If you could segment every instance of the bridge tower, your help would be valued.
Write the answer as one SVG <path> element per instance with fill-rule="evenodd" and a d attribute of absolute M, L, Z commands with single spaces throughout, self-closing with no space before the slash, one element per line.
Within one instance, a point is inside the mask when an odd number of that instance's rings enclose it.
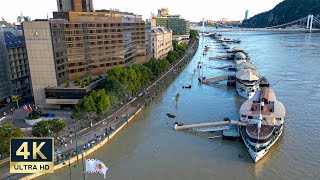
<path fill-rule="evenodd" d="M 308 15 L 307 25 L 307 29 L 308 27 L 309 29 L 310 34 L 312 32 L 313 20 L 314 16 L 312 15 Z"/>

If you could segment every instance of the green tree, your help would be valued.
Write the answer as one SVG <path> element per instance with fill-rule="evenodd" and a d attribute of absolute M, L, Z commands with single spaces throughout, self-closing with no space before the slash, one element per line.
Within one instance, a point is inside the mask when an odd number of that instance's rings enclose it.
<path fill-rule="evenodd" d="M 32 131 L 32 135 L 36 137 L 43 137 L 48 136 L 50 128 L 49 123 L 46 121 L 41 121 L 39 122 L 34 125 L 33 124 Z"/>
<path fill-rule="evenodd" d="M 91 83 L 89 79 L 88 78 L 85 82 L 85 86 L 90 86 Z"/>
<path fill-rule="evenodd" d="M 49 121 L 48 120 L 49 125 L 49 129 L 53 132 L 56 133 L 57 138 L 59 136 L 58 133 L 62 131 L 67 125 L 66 121 L 65 121 L 61 119 L 54 119 Z"/>
<path fill-rule="evenodd" d="M 21 129 L 11 125 L 12 124 L 6 124 L 2 126 L 0 130 L 0 140 L 1 144 L 0 149 L 0 154 L 2 155 L 8 153 L 9 153 L 10 143 L 10 138 L 13 137 L 23 137 L 24 135 Z"/>
<path fill-rule="evenodd" d="M 132 67 L 136 72 L 141 82 L 141 85 L 147 85 L 150 81 L 154 79 L 154 76 L 152 72 L 149 68 L 144 65 L 138 64 L 133 65 Z"/>
<path fill-rule="evenodd" d="M 85 86 L 85 81 L 83 79 L 81 82 L 81 87 L 84 88 Z"/>
<path fill-rule="evenodd" d="M 26 119 L 31 120 L 40 118 L 40 117 L 37 113 L 36 111 L 32 111 L 26 118 Z"/>
<path fill-rule="evenodd" d="M 110 79 L 112 80 L 107 80 L 105 85 L 104 88 L 109 96 L 111 105 L 114 106 L 116 106 L 119 102 L 122 98 L 123 99 L 125 94 L 127 93 L 126 90 L 125 86 L 118 80 L 114 79 Z"/>
<path fill-rule="evenodd" d="M 93 81 L 93 77 L 91 75 L 88 79 L 89 82 L 91 83 Z"/>
<path fill-rule="evenodd" d="M 79 100 L 77 104 L 76 104 L 72 110 L 72 112 L 71 116 L 74 120 L 75 117 L 75 119 L 79 119 L 80 121 L 81 128 L 82 126 L 83 128 L 82 123 L 82 119 L 85 115 L 86 113 L 82 110 L 84 109 L 83 106 L 83 100 Z"/>
<path fill-rule="evenodd" d="M 109 110 L 110 106 L 110 100 L 104 89 L 103 89 L 96 91 L 97 93 L 96 99 L 94 99 L 96 104 L 96 113 L 98 116 L 100 120 L 102 116 L 102 115 L 106 113 Z"/>
<path fill-rule="evenodd" d="M 80 80 L 81 79 L 77 78 L 75 80 L 76 85 L 79 86 L 80 86 Z"/>
<path fill-rule="evenodd" d="M 68 79 L 66 82 L 66 88 L 69 88 L 70 86 L 70 81 Z"/>

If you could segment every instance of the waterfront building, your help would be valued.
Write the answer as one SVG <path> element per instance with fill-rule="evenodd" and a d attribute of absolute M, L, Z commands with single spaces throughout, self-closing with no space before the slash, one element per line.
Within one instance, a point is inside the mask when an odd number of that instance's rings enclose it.
<path fill-rule="evenodd" d="M 190 29 L 190 25 L 188 20 L 186 20 L 179 15 L 175 14 L 171 15 L 169 14 L 169 10 L 166 8 L 161 8 L 163 9 L 159 9 L 158 12 L 157 16 L 153 15 L 152 14 L 151 21 L 151 26 L 154 27 L 164 27 L 168 28 L 172 30 L 173 35 L 189 35 Z"/>
<path fill-rule="evenodd" d="M 22 97 L 26 97 L 30 95 L 31 93 L 30 87 L 29 70 L 28 60 L 26 48 L 25 43 L 23 37 L 19 36 L 20 32 L 18 30 L 14 30 L 14 28 L 2 28 L 4 29 L 3 33 L 6 47 L 4 55 L 4 60 L 6 61 L 7 65 L 9 78 L 11 82 L 10 87 L 11 85 L 11 95 L 18 95 Z"/>
<path fill-rule="evenodd" d="M 169 29 L 165 27 L 152 27 L 151 32 L 152 49 L 153 57 L 159 59 L 165 58 L 167 56 L 168 52 L 172 50 L 172 31 Z"/>
<path fill-rule="evenodd" d="M 1 26 L 0 29 L 0 105 L 2 105 L 6 103 L 8 98 L 10 97 L 10 84 L 8 68 L 7 56 L 7 52 L 4 35 L 4 30 Z"/>
<path fill-rule="evenodd" d="M 87 12 L 85 7 L 85 10 L 80 12 L 66 12 L 62 11 L 53 13 L 54 19 L 47 20 L 38 20 L 30 22 L 24 22 L 23 25 L 30 65 L 30 72 L 32 84 L 32 89 L 36 105 L 59 108 L 62 107 L 70 107 L 73 105 L 94 87 L 83 87 L 77 86 L 68 88 L 85 89 L 86 93 L 81 93 L 82 95 L 78 97 L 77 91 L 70 91 L 66 90 L 66 81 L 74 81 L 79 78 L 84 78 L 97 75 L 102 74 L 116 66 L 129 66 L 137 62 L 139 63 L 148 61 L 147 55 L 146 28 L 146 23 L 142 20 L 142 16 L 131 13 L 112 10 L 99 10 L 95 12 Z M 49 96 L 45 96 L 54 91 L 63 95 L 63 91 L 68 91 L 67 95 Z"/>
<path fill-rule="evenodd" d="M 146 41 L 146 61 L 149 61 L 153 55 L 152 50 L 151 43 L 152 45 L 151 34 L 151 22 L 150 20 L 146 20 L 146 29 L 145 33 Z"/>

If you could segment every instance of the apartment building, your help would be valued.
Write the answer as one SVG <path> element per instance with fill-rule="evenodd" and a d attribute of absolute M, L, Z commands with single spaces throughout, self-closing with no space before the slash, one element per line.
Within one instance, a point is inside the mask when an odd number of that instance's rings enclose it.
<path fill-rule="evenodd" d="M 172 31 L 169 29 L 165 27 L 152 27 L 151 32 L 151 42 L 153 57 L 159 59 L 165 58 L 167 55 L 169 51 L 173 50 L 172 41 Z"/>
<path fill-rule="evenodd" d="M 65 85 L 67 80 L 73 81 L 79 79 L 106 73 L 109 70 L 117 66 L 128 66 L 134 63 L 139 62 L 139 63 L 148 61 L 147 54 L 147 42 L 146 23 L 142 20 L 142 16 L 131 13 L 125 12 L 105 10 L 101 10 L 94 12 L 53 12 L 54 19 L 46 20 L 39 20 L 23 23 L 24 34 L 30 63 L 30 72 L 32 84 L 32 89 L 36 105 L 40 105 L 46 107 L 58 107 L 76 104 L 80 96 L 70 94 L 66 96 L 55 96 L 56 99 L 53 100 L 46 96 L 46 92 L 55 93 L 55 91 L 63 94 L 62 91 L 75 92 L 66 90 Z M 78 90 L 82 87 L 74 87 Z M 57 87 L 64 87 L 60 89 Z"/>

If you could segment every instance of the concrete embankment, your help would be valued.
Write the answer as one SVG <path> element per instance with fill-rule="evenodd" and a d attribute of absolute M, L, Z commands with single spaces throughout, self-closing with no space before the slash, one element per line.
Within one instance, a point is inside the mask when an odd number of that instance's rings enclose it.
<path fill-rule="evenodd" d="M 182 69 L 187 66 L 187 65 L 192 59 L 198 48 L 198 44 L 199 42 L 197 39 L 194 44 L 190 47 L 185 55 L 178 61 L 169 68 L 167 72 L 166 72 L 156 81 L 151 85 L 147 88 L 148 91 L 155 92 L 149 95 L 151 95 L 144 99 L 136 100 L 138 101 L 132 104 L 137 104 L 136 108 L 137 108 L 130 117 L 130 118 L 123 123 L 114 131 L 106 138 L 91 148 L 83 152 L 84 156 L 86 156 L 92 153 L 103 146 L 105 144 L 110 140 L 122 129 L 129 123 L 131 122 L 136 115 L 140 112 L 141 112 L 142 108 L 145 107 L 146 103 L 150 102 L 154 97 L 158 95 L 160 91 L 164 90 L 177 76 L 180 73 L 175 73 L 176 71 L 178 72 L 182 72 Z M 25 180 L 28 180 L 36 178 L 42 175 L 44 175 L 43 173 L 39 173 L 37 174 L 32 174 L 25 176 L 19 179 Z M 68 158 L 67 163 L 62 163 L 55 165 L 54 170 L 57 170 L 64 167 L 69 165 L 69 160 Z M 70 158 L 70 163 L 73 163 L 82 158 L 82 156 L 78 154 L 78 158 L 74 156 Z M 151 91 L 154 89 L 156 91 Z"/>

